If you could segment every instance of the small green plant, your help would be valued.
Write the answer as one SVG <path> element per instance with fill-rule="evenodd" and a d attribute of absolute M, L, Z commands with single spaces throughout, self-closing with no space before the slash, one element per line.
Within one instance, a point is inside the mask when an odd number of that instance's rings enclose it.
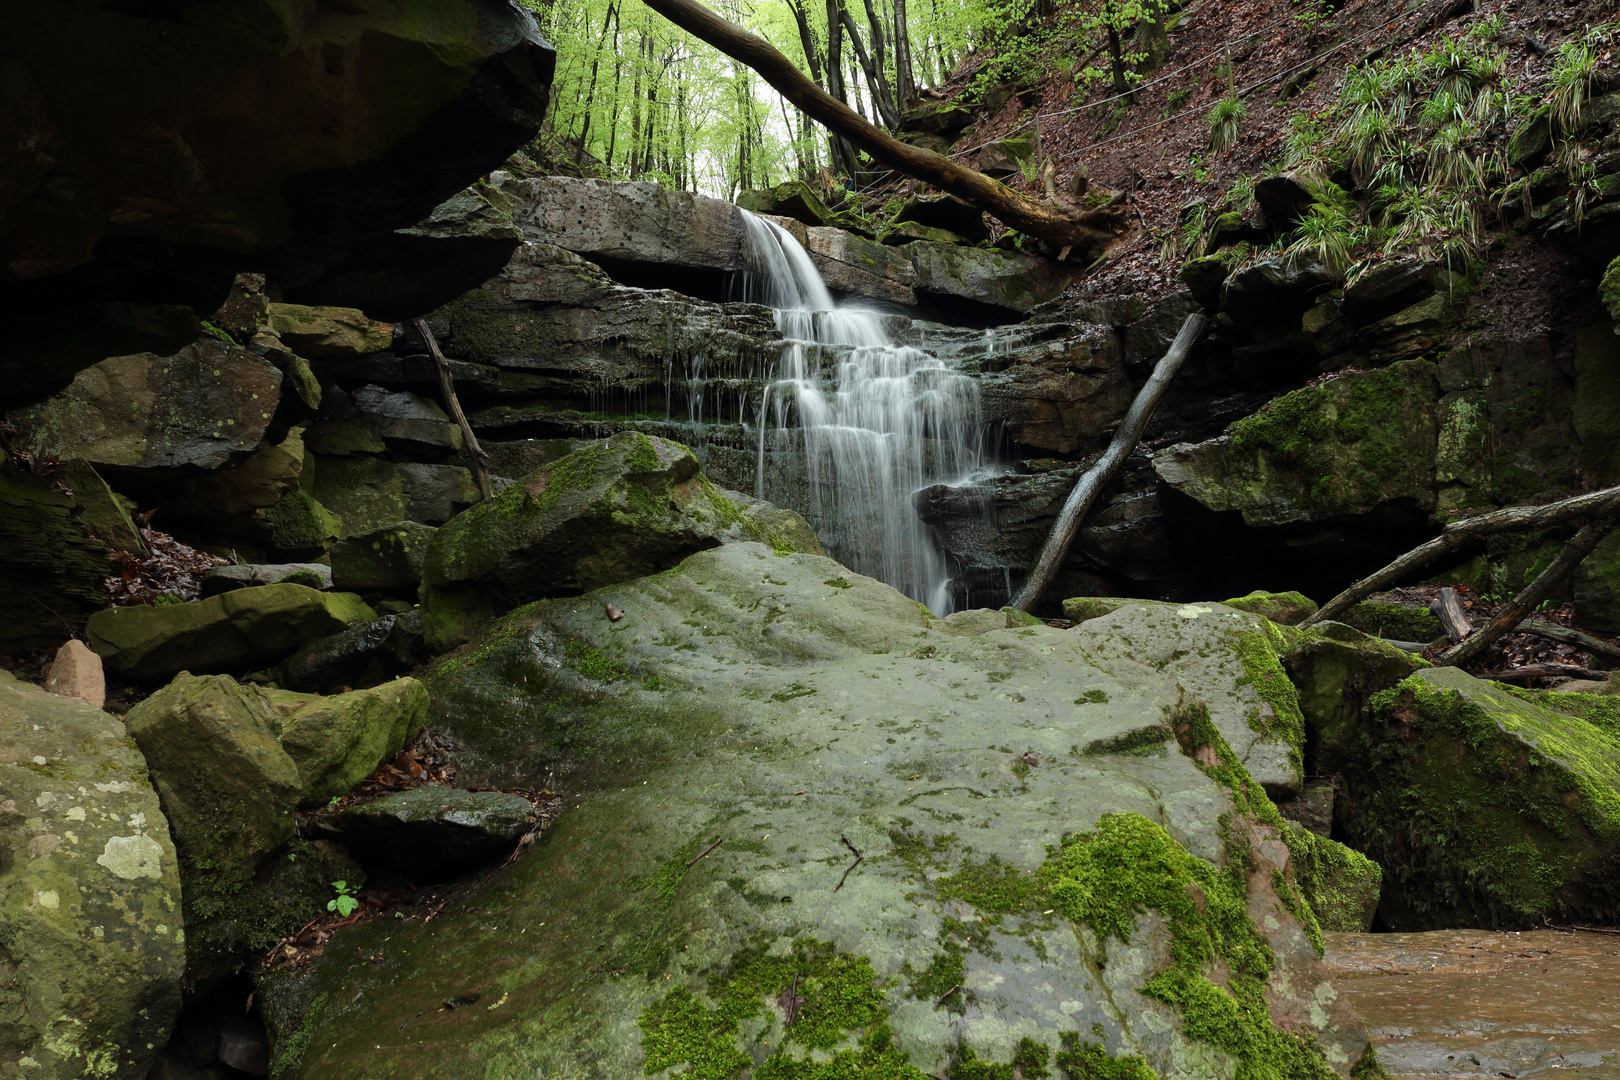
<path fill-rule="evenodd" d="M 227 344 L 236 345 L 235 341 L 228 332 L 207 320 L 200 320 L 200 327 L 206 333 Z"/>
<path fill-rule="evenodd" d="M 1224 152 L 1235 146 L 1238 140 L 1241 122 L 1248 114 L 1248 108 L 1234 93 L 1218 101 L 1207 116 L 1210 132 L 1210 150 L 1216 153 Z"/>
<path fill-rule="evenodd" d="M 335 898 L 328 901 L 327 910 L 336 912 L 341 916 L 346 918 L 353 914 L 360 906 L 360 901 L 351 891 L 350 887 L 346 881 L 339 880 L 331 883 L 337 894 Z"/>
<path fill-rule="evenodd" d="M 1344 276 L 1354 261 L 1354 249 L 1364 240 L 1364 230 L 1358 227 L 1350 214 L 1340 207 L 1317 202 L 1302 218 L 1292 234 L 1292 242 L 1285 250 L 1291 257 L 1311 259 L 1323 265 L 1335 276 Z"/>
<path fill-rule="evenodd" d="M 1331 16 L 1332 12 L 1325 0 L 1294 0 L 1296 9 L 1292 17 L 1308 32 L 1312 32 L 1320 22 Z"/>
<path fill-rule="evenodd" d="M 1187 87 L 1180 90 L 1173 91 L 1167 95 L 1165 108 L 1161 115 L 1161 119 L 1168 119 L 1182 108 L 1191 96 L 1193 88 Z"/>
<path fill-rule="evenodd" d="M 1566 41 L 1558 48 L 1550 77 L 1552 121 L 1564 132 L 1572 133 L 1579 129 L 1584 102 L 1588 99 L 1600 58 L 1597 51 L 1586 39 Z"/>

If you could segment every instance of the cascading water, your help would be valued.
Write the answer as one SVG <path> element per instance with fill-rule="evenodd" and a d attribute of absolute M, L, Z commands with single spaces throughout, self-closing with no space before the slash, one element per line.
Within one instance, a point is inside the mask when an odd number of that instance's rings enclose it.
<path fill-rule="evenodd" d="M 776 378 L 768 381 L 760 408 L 759 496 L 805 512 L 832 555 L 858 572 L 888 582 L 942 616 L 952 610 L 951 566 L 914 507 L 913 495 L 927 484 L 963 482 L 982 463 L 982 425 L 977 381 L 922 349 L 895 344 L 878 310 L 836 305 L 807 252 L 781 226 L 742 212 L 755 269 L 742 282 L 747 299 L 776 308 L 776 323 L 785 340 Z M 799 462 L 798 477 L 767 470 L 767 450 Z"/>

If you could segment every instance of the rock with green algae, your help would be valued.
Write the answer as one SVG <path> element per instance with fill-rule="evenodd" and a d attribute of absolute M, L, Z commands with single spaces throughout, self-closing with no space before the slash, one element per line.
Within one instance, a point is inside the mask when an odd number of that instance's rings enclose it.
<path fill-rule="evenodd" d="M 421 568 L 436 528 L 414 521 L 396 521 L 371 531 L 345 537 L 334 545 L 331 555 L 334 584 L 346 590 L 372 592 L 393 592 L 403 590 L 413 595 L 421 577 Z"/>
<path fill-rule="evenodd" d="M 1283 837 L 1290 850 L 1294 881 L 1323 931 L 1365 932 L 1371 928 L 1378 908 L 1383 873 L 1378 864 L 1359 852 L 1292 821 L 1286 821 L 1283 827 Z"/>
<path fill-rule="evenodd" d="M 1600 282 L 1600 297 L 1616 328 L 1616 332 L 1620 334 L 1620 258 L 1616 258 L 1607 268 Z"/>
<path fill-rule="evenodd" d="M 376 619 L 306 643 L 273 670 L 281 686 L 294 691 L 335 694 L 353 687 L 368 687 L 399 676 L 425 659 L 420 611 L 409 609 L 401 612 L 384 614 Z"/>
<path fill-rule="evenodd" d="M 298 770 L 300 805 L 313 806 L 347 794 L 405 746 L 426 722 L 428 699 L 424 686 L 413 678 L 400 678 L 372 688 L 325 696 L 273 689 L 264 692 L 281 719 L 281 745 Z"/>
<path fill-rule="evenodd" d="M 1400 499 L 1431 510 L 1436 504 L 1435 467 L 1438 437 L 1435 414 L 1438 391 L 1433 363 L 1411 359 L 1374 371 L 1350 373 L 1282 396 L 1210 441 L 1172 446 L 1155 455 L 1153 467 L 1162 481 L 1213 511 L 1239 511 L 1246 525 L 1261 526 L 1317 521 L 1364 514 Z"/>
<path fill-rule="evenodd" d="M 89 644 L 111 668 L 135 679 L 165 678 L 182 671 L 209 672 L 244 671 L 277 662 L 308 641 L 375 618 L 375 613 L 355 594 L 318 591 L 302 585 L 286 583 L 238 589 L 195 602 L 155 606 L 142 605 L 105 609 L 92 615 L 85 626 Z"/>
<path fill-rule="evenodd" d="M 1277 798 L 1292 798 L 1302 787 L 1305 728 L 1295 690 L 1283 670 L 1278 656 L 1299 633 L 1255 615 L 1215 603 L 1176 604 L 1133 601 L 1083 623 L 1075 632 L 1101 654 L 1124 657 L 1175 680 L 1189 694 L 1203 700 L 1219 730 L 1250 775 Z"/>
<path fill-rule="evenodd" d="M 31 648 L 53 647 L 60 642 L 65 629 L 78 630 L 91 615 L 105 605 L 110 563 L 106 546 L 87 532 L 76 498 L 53 488 L 50 480 L 0 460 L 0 547 L 6 554 L 0 561 L 0 600 L 4 617 L 0 619 L 0 655 Z"/>
<path fill-rule="evenodd" d="M 299 355 L 317 360 L 342 360 L 388 349 L 392 341 L 393 325 L 369 319 L 362 311 L 352 308 L 272 303 L 267 308 L 268 328 L 290 349 Z"/>
<path fill-rule="evenodd" d="M 281 718 L 261 691 L 220 675 L 182 675 L 129 710 L 124 726 L 143 752 L 178 854 L 184 896 L 185 922 L 190 939 L 188 975 L 212 971 L 231 959 L 222 955 L 204 924 L 219 918 L 229 919 L 232 900 L 252 883 L 256 872 L 294 836 L 294 810 L 300 791 L 298 767 L 280 744 Z"/>
<path fill-rule="evenodd" d="M 698 553 L 668 572 L 516 610 L 427 671 L 433 726 L 457 742 L 458 784 L 512 788 L 546 776 L 575 798 L 545 838 L 430 925 L 365 923 L 339 933 L 309 967 L 262 976 L 257 989 L 288 1066 L 308 1076 L 401 1068 L 422 1077 L 549 1075 L 625 1078 L 671 1071 L 699 1077 L 805 1075 L 814 1057 L 827 1077 L 881 1076 L 903 1080 L 1037 1060 L 1190 1077 L 1325 1077 L 1349 1074 L 1368 1046 L 1362 1027 L 1319 973 L 1307 908 L 1290 887 L 1281 820 L 1171 673 L 1131 656 L 1117 636 L 1005 623 L 976 634 L 951 632 L 901 593 L 826 559 L 741 542 Z M 1117 876 L 1134 892 L 1102 916 L 1057 889 L 1082 871 L 1053 853 L 1091 831 L 1107 849 L 1106 814 L 1132 821 L 1161 858 Z M 1251 952 L 1235 991 L 1214 985 L 1237 955 L 1188 952 L 1171 985 L 1157 976 L 1182 962 L 1173 947 L 1191 884 L 1219 893 L 1222 933 Z M 1191 714 L 1185 753 L 1171 729 L 1182 711 Z M 628 613 L 615 623 L 602 615 L 609 602 Z M 422 1053 L 452 1039 L 455 1054 Z"/>
<path fill-rule="evenodd" d="M 508 847 L 535 824 L 535 807 L 527 798 L 508 792 L 484 791 L 474 792 L 433 785 L 425 785 L 317 816 L 308 826 L 315 834 L 338 841 L 367 864 L 422 870 L 457 865 Z"/>
<path fill-rule="evenodd" d="M 554 462 L 448 522 L 433 536 L 422 569 L 421 600 L 424 632 L 429 648 L 441 652 L 468 640 L 480 624 L 499 613 L 537 599 L 569 595 L 667 569 L 689 555 L 737 536 L 793 546 L 795 536 L 763 524 L 759 511 L 749 516 L 702 475 L 691 451 L 679 444 L 630 431 L 585 447 Z"/>
<path fill-rule="evenodd" d="M 1257 590 L 1243 596 L 1223 601 L 1224 605 L 1263 616 L 1272 622 L 1285 625 L 1294 625 L 1313 615 L 1319 609 L 1316 603 L 1297 591 L 1278 593 Z"/>
<path fill-rule="evenodd" d="M 1372 636 L 1401 641 L 1426 643 L 1434 640 L 1444 632 L 1438 618 L 1424 605 L 1368 600 L 1356 604 L 1341 618 L 1343 623 Z"/>
<path fill-rule="evenodd" d="M 1315 776 L 1333 776 L 1362 749 L 1363 710 L 1375 693 L 1390 689 L 1429 663 L 1342 623 L 1326 620 L 1297 635 L 1280 658 L 1297 693 L 1309 752 L 1308 771 Z"/>
<path fill-rule="evenodd" d="M 1154 601 L 1143 601 L 1125 597 L 1076 597 L 1065 599 L 1062 603 L 1063 617 L 1075 623 L 1079 623 L 1104 616 L 1129 605 Z"/>
<path fill-rule="evenodd" d="M 1385 872 L 1379 915 L 1390 928 L 1415 930 L 1459 926 L 1511 929 L 1535 927 L 1545 920 L 1606 925 L 1620 918 L 1620 748 L 1613 733 L 1591 722 L 1536 705 L 1496 684 L 1478 680 L 1454 668 L 1429 668 L 1372 697 L 1352 755 L 1342 763 L 1344 794 L 1339 814 L 1347 842 L 1377 861 Z"/>
<path fill-rule="evenodd" d="M 179 875 L 174 847 L 141 753 L 117 719 L 81 701 L 51 694 L 0 671 L 0 853 L 0 961 L 6 976 L 0 987 L 0 1072 L 21 1077 L 89 1077 L 143 1080 L 179 1013 L 185 954 Z"/>

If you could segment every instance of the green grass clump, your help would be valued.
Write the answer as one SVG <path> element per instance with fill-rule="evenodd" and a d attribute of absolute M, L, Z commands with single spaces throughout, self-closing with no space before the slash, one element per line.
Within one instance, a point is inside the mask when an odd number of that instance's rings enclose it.
<path fill-rule="evenodd" d="M 1241 123 L 1248 115 L 1249 109 L 1234 93 L 1218 101 L 1210 111 L 1207 117 L 1210 134 L 1209 148 L 1214 152 L 1223 152 L 1235 146 L 1239 137 Z"/>

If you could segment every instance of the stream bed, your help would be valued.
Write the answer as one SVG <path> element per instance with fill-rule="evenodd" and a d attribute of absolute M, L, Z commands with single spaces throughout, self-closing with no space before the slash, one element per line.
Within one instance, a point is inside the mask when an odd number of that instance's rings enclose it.
<path fill-rule="evenodd" d="M 1422 1077 L 1546 1077 L 1620 1080 L 1620 935 L 1557 931 L 1511 932 L 1448 930 L 1416 933 L 1327 933 L 1325 962 L 1334 981 L 1360 1015 L 1392 1080 Z"/>

